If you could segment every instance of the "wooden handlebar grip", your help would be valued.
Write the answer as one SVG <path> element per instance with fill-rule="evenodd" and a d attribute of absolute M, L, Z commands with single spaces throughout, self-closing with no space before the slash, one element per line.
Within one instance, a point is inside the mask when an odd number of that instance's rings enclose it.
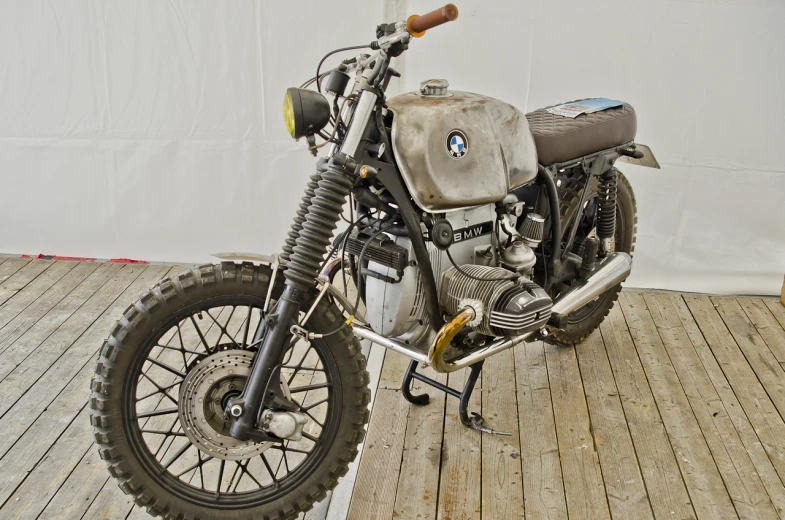
<path fill-rule="evenodd" d="M 415 37 L 419 37 L 423 35 L 426 30 L 436 27 L 450 21 L 454 21 L 458 16 L 458 10 L 456 6 L 452 4 L 448 4 L 443 7 L 421 16 L 413 15 L 407 20 L 407 28 L 410 34 Z"/>

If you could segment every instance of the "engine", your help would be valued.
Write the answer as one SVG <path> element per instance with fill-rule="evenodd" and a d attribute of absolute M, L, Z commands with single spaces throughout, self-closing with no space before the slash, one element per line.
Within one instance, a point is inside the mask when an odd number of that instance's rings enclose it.
<path fill-rule="evenodd" d="M 462 308 L 468 305 L 473 307 L 477 313 L 474 323 L 469 323 L 475 331 L 490 336 L 504 336 L 517 335 L 542 328 L 547 322 L 551 314 L 552 300 L 542 288 L 524 277 L 520 277 L 513 281 L 506 277 L 510 273 L 507 269 L 478 265 L 465 265 L 459 270 L 454 266 L 443 273 L 439 297 L 440 303 L 449 314 L 455 314 Z"/>
<path fill-rule="evenodd" d="M 501 240 L 508 240 L 504 229 L 513 230 L 500 219 L 502 232 L 497 234 L 497 210 L 494 204 L 446 213 L 444 217 L 450 231 L 450 254 L 460 270 L 453 266 L 446 253 L 435 246 L 434 242 L 427 242 L 432 268 L 438 284 L 439 302 L 445 315 L 453 315 L 469 301 L 479 315 L 469 326 L 479 333 L 492 337 L 516 335 L 542 328 L 550 317 L 552 301 L 546 292 L 530 279 L 536 259 L 533 249 L 542 239 L 542 217 L 528 216 L 519 229 L 527 234 L 515 239 L 505 249 L 499 246 Z M 366 317 L 376 332 L 416 345 L 431 332 L 419 270 L 413 261 L 415 257 L 409 238 L 386 235 L 366 249 L 365 287 Z M 356 255 L 366 242 L 358 238 L 352 238 L 348 244 L 349 253 Z"/>

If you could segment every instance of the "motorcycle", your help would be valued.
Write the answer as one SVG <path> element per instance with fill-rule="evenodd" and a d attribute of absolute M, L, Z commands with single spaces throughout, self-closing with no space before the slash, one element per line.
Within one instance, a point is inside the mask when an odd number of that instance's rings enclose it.
<path fill-rule="evenodd" d="M 410 386 L 415 378 L 460 399 L 460 419 L 468 427 L 492 434 L 497 433 L 467 407 L 484 359 L 525 341 L 542 340 L 570 346 L 597 328 L 612 307 L 630 270 L 636 230 L 636 207 L 631 185 L 614 164 L 643 159 L 649 149 L 635 144 L 636 114 L 628 103 L 572 118 L 543 109 L 525 115 L 507 103 L 483 95 L 451 90 L 446 80 L 425 80 L 418 91 L 386 98 L 390 81 L 400 75 L 391 65 L 417 37 L 459 16 L 452 3 L 432 13 L 378 26 L 375 40 L 367 45 L 339 49 L 324 56 L 313 79 L 285 93 L 284 120 L 293 139 L 304 138 L 313 154 L 326 147 L 309 182 L 280 255 L 221 254 L 221 264 L 200 266 L 159 282 L 124 312 L 102 347 L 91 384 L 91 421 L 99 451 L 120 488 L 151 514 L 173 519 L 293 518 L 327 496 L 356 456 L 369 418 L 369 376 L 359 340 L 367 340 L 411 358 L 402 386 L 402 396 L 417 406 L 428 403 L 428 394 L 413 395 Z M 451 389 L 416 371 L 422 365 L 440 372 L 470 369 L 464 389 Z M 324 59 L 337 52 L 370 49 L 322 73 Z M 348 226 L 333 239 L 348 199 Z"/>

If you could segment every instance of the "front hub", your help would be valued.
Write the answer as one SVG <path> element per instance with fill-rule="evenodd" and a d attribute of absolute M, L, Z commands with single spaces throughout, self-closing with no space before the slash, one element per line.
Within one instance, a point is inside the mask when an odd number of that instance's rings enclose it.
<path fill-rule="evenodd" d="M 203 359 L 190 370 L 182 384 L 179 399 L 179 417 L 185 434 L 191 442 L 204 452 L 217 458 L 225 460 L 244 460 L 259 455 L 273 443 L 265 442 L 240 441 L 230 436 L 231 422 L 224 412 L 228 399 L 239 395 L 246 383 L 253 360 L 254 353 L 242 350 L 226 350 L 211 355 Z"/>

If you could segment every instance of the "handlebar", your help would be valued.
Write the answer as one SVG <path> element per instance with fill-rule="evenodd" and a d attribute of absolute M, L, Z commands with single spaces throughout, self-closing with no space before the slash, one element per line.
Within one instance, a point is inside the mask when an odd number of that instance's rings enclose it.
<path fill-rule="evenodd" d="M 456 6 L 452 4 L 447 4 L 443 7 L 435 10 L 421 16 L 417 15 L 413 15 L 409 17 L 406 24 L 409 34 L 414 37 L 420 37 L 424 35 L 427 30 L 457 19 L 458 15 L 458 10 Z"/>

